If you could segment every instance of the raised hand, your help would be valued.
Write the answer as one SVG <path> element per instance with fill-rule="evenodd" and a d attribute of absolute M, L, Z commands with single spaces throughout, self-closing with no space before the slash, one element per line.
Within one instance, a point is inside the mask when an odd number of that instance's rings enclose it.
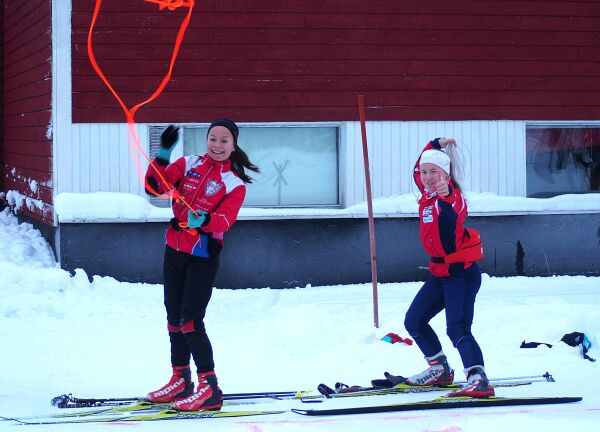
<path fill-rule="evenodd" d="M 436 191 L 438 195 L 442 197 L 446 197 L 449 195 L 449 191 L 448 178 L 446 174 L 442 173 L 440 173 L 438 180 L 435 185 Z"/>
<path fill-rule="evenodd" d="M 161 147 L 167 149 L 171 149 L 176 143 L 178 139 L 179 135 L 179 128 L 172 125 L 169 125 L 163 132 L 161 135 Z"/>
<path fill-rule="evenodd" d="M 447 147 L 449 145 L 455 145 L 456 147 L 456 140 L 453 138 L 440 138 L 439 141 L 440 146 L 443 148 Z"/>
<path fill-rule="evenodd" d="M 179 128 L 172 125 L 169 125 L 163 132 L 161 135 L 161 146 L 157 154 L 157 158 L 160 163 L 165 165 L 169 163 L 171 154 L 177 142 L 179 135 Z M 164 162 L 160 162 L 161 160 Z"/>

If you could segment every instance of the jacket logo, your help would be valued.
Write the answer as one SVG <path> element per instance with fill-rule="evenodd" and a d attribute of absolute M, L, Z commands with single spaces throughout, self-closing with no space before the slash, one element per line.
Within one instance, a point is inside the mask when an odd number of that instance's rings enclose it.
<path fill-rule="evenodd" d="M 433 222 L 433 216 L 432 214 L 433 210 L 433 206 L 428 206 L 423 209 L 423 223 L 429 223 Z"/>
<path fill-rule="evenodd" d="M 191 169 L 185 174 L 190 177 L 200 178 L 203 175 L 199 173 L 198 173 L 192 169 Z"/>
<path fill-rule="evenodd" d="M 222 184 L 219 183 L 213 180 L 208 180 L 205 191 L 205 195 L 207 196 L 211 196 L 215 194 L 222 188 Z"/>

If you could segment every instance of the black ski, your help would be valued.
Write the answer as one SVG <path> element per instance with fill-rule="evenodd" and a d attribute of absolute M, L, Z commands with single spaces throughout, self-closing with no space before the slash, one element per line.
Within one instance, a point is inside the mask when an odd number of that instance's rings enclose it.
<path fill-rule="evenodd" d="M 531 405 L 558 404 L 577 402 L 581 401 L 582 397 L 517 397 L 513 398 L 507 397 L 493 397 L 485 399 L 480 399 L 464 397 L 453 398 L 444 397 L 433 400 L 395 404 L 348 408 L 326 409 L 314 409 L 308 410 L 294 409 L 290 410 L 300 415 L 316 416 L 339 415 L 389 412 L 396 411 L 408 411 L 442 409 L 471 408 L 480 407 Z"/>

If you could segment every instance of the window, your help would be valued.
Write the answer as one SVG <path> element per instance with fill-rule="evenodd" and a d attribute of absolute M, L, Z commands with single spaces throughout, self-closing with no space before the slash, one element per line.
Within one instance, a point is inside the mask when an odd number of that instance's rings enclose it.
<path fill-rule="evenodd" d="M 336 206 L 340 204 L 339 194 L 338 153 L 338 128 L 333 126 L 315 126 L 265 127 L 240 127 L 239 145 L 248 155 L 251 161 L 260 168 L 261 173 L 247 172 L 253 179 L 253 183 L 247 185 L 247 193 L 244 205 L 259 207 L 299 207 Z M 204 154 L 206 150 L 207 127 L 185 127 L 183 153 L 188 154 Z"/>
<path fill-rule="evenodd" d="M 587 193 L 600 191 L 600 126 L 574 125 L 528 125 L 526 131 L 526 150 L 527 196 L 541 198 L 573 193 Z"/>

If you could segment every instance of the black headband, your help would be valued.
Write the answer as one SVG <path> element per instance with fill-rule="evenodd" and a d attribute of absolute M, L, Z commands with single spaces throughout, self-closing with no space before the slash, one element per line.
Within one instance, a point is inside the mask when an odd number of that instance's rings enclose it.
<path fill-rule="evenodd" d="M 221 126 L 227 128 L 232 134 L 234 139 L 234 143 L 237 143 L 237 139 L 239 134 L 239 130 L 235 122 L 227 118 L 221 118 L 213 121 L 209 127 L 207 136 L 211 129 L 217 126 Z"/>

